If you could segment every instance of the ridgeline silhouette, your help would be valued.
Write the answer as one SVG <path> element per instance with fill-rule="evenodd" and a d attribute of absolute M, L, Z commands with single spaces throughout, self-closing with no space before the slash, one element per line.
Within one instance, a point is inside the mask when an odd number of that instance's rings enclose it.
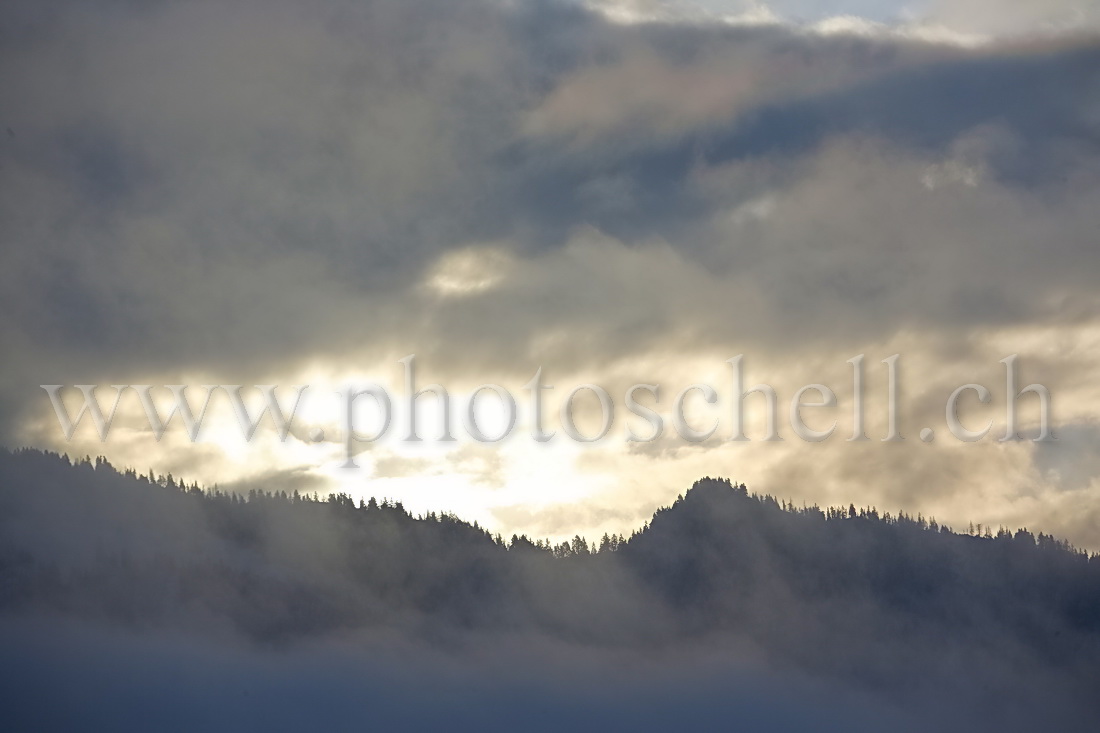
<path fill-rule="evenodd" d="M 244 496 L 115 469 L 104 460 L 73 462 L 54 453 L 0 450 L 0 612 L 3 618 L 71 619 L 108 628 L 172 631 L 278 648 L 304 641 L 383 631 L 443 649 L 473 635 L 483 640 L 530 639 L 592 650 L 656 653 L 720 646 L 743 658 L 881 693 L 894 703 L 950 688 L 969 700 L 996 699 L 1006 722 L 1061 719 L 1067 730 L 1097 710 L 1096 683 L 1100 673 L 1100 560 L 1047 535 L 978 528 L 962 534 L 919 516 L 880 514 L 876 509 L 797 507 L 722 479 L 703 479 L 631 536 L 557 544 L 514 536 L 507 540 L 449 514 L 413 517 L 398 503 L 253 491 Z"/>

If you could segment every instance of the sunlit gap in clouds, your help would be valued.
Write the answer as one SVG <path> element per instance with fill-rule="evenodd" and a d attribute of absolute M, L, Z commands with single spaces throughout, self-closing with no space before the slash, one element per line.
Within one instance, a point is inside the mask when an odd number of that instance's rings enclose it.
<path fill-rule="evenodd" d="M 1023 38 L 1095 31 L 1100 22 L 1100 15 L 1094 3 L 1081 0 L 1050 0 L 1044 3 L 1009 3 L 978 0 L 919 0 L 913 3 L 897 0 L 664 0 L 586 0 L 582 3 L 615 23 L 627 24 L 666 23 L 719 23 L 737 27 L 793 27 L 809 34 L 908 39 L 924 42 L 974 48 L 1007 38 Z"/>
<path fill-rule="evenodd" d="M 103 444 L 85 420 L 70 443 L 59 440 L 57 418 L 44 411 L 32 439 L 77 455 L 104 455 L 117 464 L 174 473 L 177 478 L 238 490 L 258 488 L 396 499 L 415 513 L 450 511 L 507 535 L 516 532 L 559 539 L 577 533 L 628 532 L 698 476 L 722 473 L 799 501 L 847 504 L 858 486 L 858 498 L 956 521 L 975 516 L 1009 523 L 1036 504 L 1020 488 L 1059 480 L 1036 467 L 1030 441 L 997 444 L 1005 418 L 1003 348 L 1025 346 L 1019 388 L 1051 358 L 1051 330 L 1014 330 L 990 335 L 967 359 L 942 365 L 917 335 L 904 335 L 876 348 L 865 367 L 867 442 L 853 442 L 852 353 L 810 350 L 795 360 L 750 355 L 744 360 L 745 391 L 763 381 L 777 391 L 779 442 L 765 441 L 769 428 L 763 394 L 748 394 L 743 402 L 748 442 L 731 441 L 732 372 L 722 353 L 659 353 L 581 371 L 543 370 L 542 422 L 535 426 L 531 384 L 537 368 L 522 374 L 519 366 L 481 378 L 428 361 L 415 361 L 416 441 L 411 441 L 405 363 L 396 359 L 367 370 L 315 366 L 280 384 L 277 397 L 287 413 L 294 404 L 295 388 L 306 385 L 290 434 L 282 442 L 267 415 L 249 442 L 223 394 L 214 395 L 197 443 L 192 445 L 177 418 L 157 443 L 134 396 L 126 395 L 109 439 Z M 953 444 L 942 425 L 944 399 L 958 384 L 982 383 L 997 397 L 986 404 L 964 394 L 958 416 L 971 428 L 997 426 L 983 443 Z M 799 418 L 818 432 L 837 425 L 829 440 L 811 445 L 799 439 L 787 424 L 788 401 L 811 381 L 830 387 L 838 396 L 835 408 L 804 409 Z M 1088 423 L 1100 398 L 1095 386 L 1065 377 L 1050 385 L 1057 399 L 1059 424 Z M 887 370 L 878 358 L 901 352 L 902 443 L 881 443 L 890 430 L 884 405 L 888 390 Z M 606 437 L 590 444 L 564 435 L 560 406 L 571 393 L 576 431 L 586 437 L 600 434 L 601 404 L 585 383 L 604 388 L 615 404 Z M 624 395 L 638 384 L 656 386 L 657 395 L 636 391 L 638 401 L 664 415 L 664 432 L 657 440 L 628 440 L 628 435 L 649 436 L 651 426 L 625 406 Z M 344 431 L 349 391 L 379 384 L 389 396 L 388 424 L 379 403 L 368 395 L 354 399 L 351 418 L 358 440 L 349 445 Z M 1099 349 L 1090 331 L 1068 329 L 1063 336 L 1081 370 Z M 688 428 L 702 433 L 714 424 L 714 435 L 700 443 L 684 439 L 673 430 L 668 414 L 679 395 Z M 1025 397 L 1018 407 L 1021 431 L 1034 435 L 1040 412 Z M 256 388 L 241 391 L 250 416 L 258 415 L 265 404 Z M 514 425 L 509 432 L 507 406 L 487 384 L 497 385 L 515 400 Z M 444 430 L 443 411 L 432 384 L 444 385 L 449 397 L 449 430 Z M 162 416 L 173 408 L 167 388 L 153 392 Z M 938 442 L 926 445 L 917 435 L 925 425 L 936 426 Z M 199 380 L 187 395 L 196 411 L 205 393 Z M 693 385 L 712 385 L 718 398 L 711 404 Z M 477 390 L 472 419 L 484 440 L 471 437 L 469 403 Z M 914 476 L 898 485 L 897 465 L 907 466 Z M 78 413 L 78 394 L 67 393 L 70 415 Z M 1054 453 L 1046 465 L 1071 472 Z M 99 400 L 109 407 L 110 389 L 103 388 Z"/>
<path fill-rule="evenodd" d="M 485 245 L 467 247 L 444 255 L 432 269 L 424 283 L 425 287 L 441 296 L 448 297 L 459 297 L 481 293 L 491 289 L 502 281 L 508 274 L 511 267 L 511 260 L 506 249 Z"/>

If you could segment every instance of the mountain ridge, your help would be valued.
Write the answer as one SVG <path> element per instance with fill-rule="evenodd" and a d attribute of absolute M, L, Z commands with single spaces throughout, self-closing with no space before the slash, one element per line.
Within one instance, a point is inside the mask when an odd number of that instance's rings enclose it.
<path fill-rule="evenodd" d="M 54 453 L 0 450 L 0 628 L 86 629 L 77 636 L 184 637 L 257 654 L 335 644 L 401 643 L 432 659 L 442 652 L 470 665 L 486 655 L 500 655 L 522 666 L 574 659 L 584 668 L 615 668 L 621 655 L 678 660 L 671 667 L 736 663 L 756 672 L 838 683 L 924 719 L 928 694 L 951 702 L 957 710 L 996 718 L 1007 731 L 1049 720 L 1053 705 L 1074 725 L 1100 711 L 1094 687 L 1100 676 L 1100 560 L 1056 539 L 1022 530 L 978 538 L 905 514 L 792 506 L 723 479 L 704 478 L 628 538 L 608 538 L 592 548 L 584 538 L 556 545 L 517 536 L 507 541 L 450 514 L 413 517 L 397 502 L 355 502 L 345 495 L 317 498 L 256 491 L 245 497 L 116 470 L 104 460 L 72 462 Z"/>

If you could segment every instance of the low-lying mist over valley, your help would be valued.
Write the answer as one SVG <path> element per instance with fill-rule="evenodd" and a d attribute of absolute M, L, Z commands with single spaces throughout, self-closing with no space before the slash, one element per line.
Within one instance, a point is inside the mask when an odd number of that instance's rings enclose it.
<path fill-rule="evenodd" d="M 3 681 L 10 691 L 8 713 L 21 730 L 48 728 L 77 720 L 110 721 L 164 729 L 295 729 L 295 720 L 333 729 L 359 729 L 368 722 L 419 727 L 515 724 L 535 731 L 580 722 L 660 730 L 675 724 L 835 730 L 964 730 L 978 723 L 1012 731 L 1052 725 L 1061 730 L 1087 730 L 1098 710 L 1095 692 L 1100 666 L 1100 566 L 1098 560 L 1049 535 L 972 526 L 960 533 L 929 518 L 881 513 L 875 508 L 796 506 L 723 479 L 702 479 L 630 537 L 581 538 L 559 544 L 523 537 L 501 538 L 449 514 L 410 515 L 400 504 L 254 490 L 245 496 L 116 469 L 107 463 L 25 450 L 0 453 L 0 639 Z"/>

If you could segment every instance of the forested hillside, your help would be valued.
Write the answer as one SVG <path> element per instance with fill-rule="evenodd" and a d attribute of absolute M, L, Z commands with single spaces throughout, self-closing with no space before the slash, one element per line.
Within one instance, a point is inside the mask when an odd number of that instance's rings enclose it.
<path fill-rule="evenodd" d="M 621 654 L 705 659 L 813 679 L 842 680 L 848 688 L 907 710 L 923 710 L 918 702 L 931 694 L 962 714 L 994 715 L 1008 727 L 1050 718 L 1070 727 L 1100 709 L 1093 694 L 1100 688 L 1100 561 L 1046 535 L 974 528 L 960 534 L 923 517 L 881 514 L 876 509 L 795 507 L 722 479 L 703 479 L 633 535 L 553 544 L 521 537 L 501 538 L 449 515 L 410 516 L 398 503 L 255 492 L 241 496 L 117 470 L 104 461 L 71 463 L 66 457 L 32 451 L 0 452 L 0 607 L 5 623 L 92 627 L 113 633 L 172 634 L 254 649 L 287 650 L 338 639 L 391 639 L 464 657 L 470 645 L 508 655 L 521 648 L 523 663 L 535 668 L 566 653 L 606 660 Z"/>

